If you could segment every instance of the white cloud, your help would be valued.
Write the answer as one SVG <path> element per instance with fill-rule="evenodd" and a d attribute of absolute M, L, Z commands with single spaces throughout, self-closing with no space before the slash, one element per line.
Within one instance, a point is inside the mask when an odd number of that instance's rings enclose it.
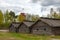
<path fill-rule="evenodd" d="M 34 4 L 29 1 L 31 0 L 17 0 L 19 1 L 15 0 L 1 0 L 0 3 L 1 1 L 0 5 L 0 9 L 3 9 L 4 7 L 4 10 L 9 9 L 10 10 L 14 10 L 16 13 L 22 11 L 22 8 L 24 8 L 24 12 L 29 13 L 39 14 L 40 12 L 40 8 L 41 8 L 40 4 Z"/>
<path fill-rule="evenodd" d="M 0 9 L 4 10 L 3 11 L 7 9 L 15 11 L 15 13 L 18 13 L 22 11 L 22 7 L 23 8 L 25 9 L 23 11 L 27 13 L 35 14 L 42 15 L 47 15 L 50 11 L 51 6 L 52 8 L 53 6 L 54 10 L 57 10 L 55 8 L 60 7 L 60 0 L 0 0 Z"/>

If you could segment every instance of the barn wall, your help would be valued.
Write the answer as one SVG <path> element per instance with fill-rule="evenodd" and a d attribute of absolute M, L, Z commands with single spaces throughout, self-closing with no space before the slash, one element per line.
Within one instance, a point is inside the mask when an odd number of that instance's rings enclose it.
<path fill-rule="evenodd" d="M 52 29 L 52 33 L 56 35 L 60 35 L 60 27 L 53 27 Z"/>
<path fill-rule="evenodd" d="M 19 33 L 29 33 L 29 28 L 24 24 L 22 24 L 19 29 Z"/>
<path fill-rule="evenodd" d="M 14 25 L 11 25 L 9 29 L 10 32 L 16 32 L 16 27 L 15 29 Z"/>
<path fill-rule="evenodd" d="M 51 31 L 51 27 L 48 26 L 48 25 L 41 21 L 39 21 L 33 26 L 32 31 L 32 33 L 35 34 L 52 34 Z"/>

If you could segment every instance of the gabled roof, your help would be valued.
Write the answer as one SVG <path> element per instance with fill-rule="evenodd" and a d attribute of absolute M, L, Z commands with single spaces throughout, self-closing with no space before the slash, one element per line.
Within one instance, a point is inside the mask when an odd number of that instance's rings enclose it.
<path fill-rule="evenodd" d="M 60 27 L 60 19 L 50 18 L 41 18 L 38 20 L 40 20 L 44 22 L 53 27 Z"/>
<path fill-rule="evenodd" d="M 35 23 L 32 21 L 26 21 L 24 22 L 12 22 L 10 26 L 10 27 L 13 26 L 18 28 L 23 24 L 24 24 L 28 27 L 29 27 Z"/>
<path fill-rule="evenodd" d="M 22 23 L 18 22 L 13 22 L 12 21 L 11 26 L 13 25 L 15 27 L 20 27 L 18 26 Z"/>
<path fill-rule="evenodd" d="M 31 21 L 32 22 L 27 21 L 22 23 L 26 24 L 25 25 L 29 27 L 35 23 Z"/>

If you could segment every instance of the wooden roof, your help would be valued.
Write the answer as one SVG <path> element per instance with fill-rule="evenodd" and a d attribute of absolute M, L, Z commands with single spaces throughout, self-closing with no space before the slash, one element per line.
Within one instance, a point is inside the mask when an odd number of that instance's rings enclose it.
<path fill-rule="evenodd" d="M 25 25 L 29 27 L 35 23 L 33 22 L 23 22 Z"/>
<path fill-rule="evenodd" d="M 38 20 L 40 20 L 44 22 L 53 27 L 60 27 L 60 19 L 50 18 L 41 18 Z"/>
<path fill-rule="evenodd" d="M 26 21 L 24 22 L 12 22 L 10 26 L 10 28 L 13 24 L 14 27 L 19 27 L 23 24 L 24 24 L 28 27 L 29 27 L 35 23 L 32 21 Z"/>
<path fill-rule="evenodd" d="M 15 27 L 20 27 L 18 26 L 22 23 L 18 22 L 13 22 L 12 21 L 11 26 L 13 25 Z"/>
<path fill-rule="evenodd" d="M 29 27 L 37 23 L 39 20 L 42 21 L 52 27 L 60 27 L 60 19 L 51 18 L 47 18 L 41 17 L 40 19 L 35 22 L 30 21 L 26 21 L 22 23 L 18 22 L 12 22 L 12 26 L 13 25 L 16 27 L 20 27 L 18 26 L 24 23 L 27 27 L 28 26 Z"/>

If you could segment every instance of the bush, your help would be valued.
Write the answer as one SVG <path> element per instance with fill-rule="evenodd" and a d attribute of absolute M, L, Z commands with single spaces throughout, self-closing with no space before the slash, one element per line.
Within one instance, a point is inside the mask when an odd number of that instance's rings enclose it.
<path fill-rule="evenodd" d="M 9 28 L 10 24 L 11 23 L 2 23 L 4 24 L 0 24 L 0 29 L 5 29 Z"/>

